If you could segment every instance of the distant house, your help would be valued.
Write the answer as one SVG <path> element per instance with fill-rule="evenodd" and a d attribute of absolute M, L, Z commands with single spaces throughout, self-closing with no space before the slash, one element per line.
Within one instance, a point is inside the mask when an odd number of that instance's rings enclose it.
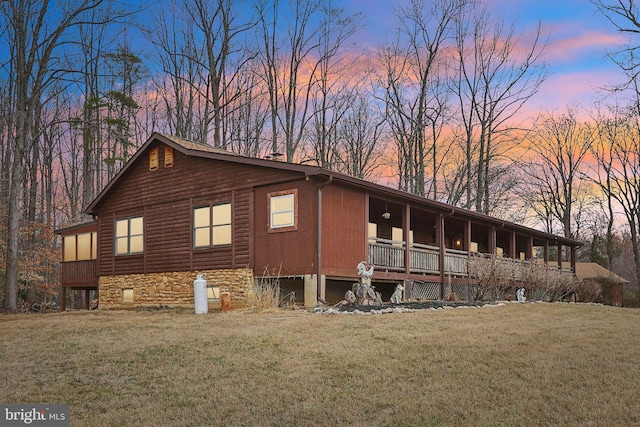
<path fill-rule="evenodd" d="M 58 231 L 63 236 L 62 287 L 74 289 L 99 289 L 99 307 L 111 307 L 193 303 L 193 281 L 197 274 L 204 274 L 209 283 L 231 292 L 234 299 L 242 299 L 246 285 L 261 277 L 279 277 L 282 288 L 295 292 L 297 301 L 311 307 L 319 301 L 337 302 L 358 278 L 356 267 L 362 260 L 376 267 L 372 281 L 387 300 L 397 283 L 406 283 L 405 298 L 441 299 L 454 292 L 463 299 L 472 280 L 469 275 L 467 262 L 474 253 L 497 253 L 517 263 L 527 263 L 536 256 L 549 263 L 550 253 L 560 254 L 552 266 L 567 274 L 574 274 L 575 251 L 581 242 L 557 236 L 317 167 L 246 157 L 155 132 L 85 210 L 96 221 Z"/>
<path fill-rule="evenodd" d="M 623 305 L 623 286 L 629 283 L 629 281 L 596 263 L 582 262 L 577 262 L 575 265 L 576 278 L 581 281 L 595 283 L 599 284 L 602 288 L 601 302 L 610 305 L 615 305 L 619 306 Z"/>

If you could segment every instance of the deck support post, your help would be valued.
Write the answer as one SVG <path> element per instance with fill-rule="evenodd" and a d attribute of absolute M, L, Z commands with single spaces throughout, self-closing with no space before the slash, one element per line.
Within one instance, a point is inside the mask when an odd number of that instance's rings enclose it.
<path fill-rule="evenodd" d="M 306 274 L 304 277 L 304 306 L 309 308 L 314 307 L 318 305 L 319 300 L 326 300 L 326 278 L 323 274 L 320 278 L 320 281 L 317 280 L 318 275 L 314 274 Z"/>

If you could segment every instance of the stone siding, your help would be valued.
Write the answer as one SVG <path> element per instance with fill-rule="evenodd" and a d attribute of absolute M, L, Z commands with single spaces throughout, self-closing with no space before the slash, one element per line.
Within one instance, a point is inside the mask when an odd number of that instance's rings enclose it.
<path fill-rule="evenodd" d="M 240 269 L 208 270 L 193 272 L 173 272 L 142 274 L 133 274 L 110 276 L 100 276 L 99 281 L 99 308 L 139 307 L 164 305 L 171 306 L 181 306 L 192 305 L 194 301 L 193 283 L 198 274 L 202 274 L 208 286 L 219 286 L 220 292 L 229 291 L 235 306 L 242 306 L 246 298 L 246 291 L 248 286 L 254 284 L 253 270 L 245 268 Z M 123 289 L 133 289 L 133 303 L 123 303 Z"/>

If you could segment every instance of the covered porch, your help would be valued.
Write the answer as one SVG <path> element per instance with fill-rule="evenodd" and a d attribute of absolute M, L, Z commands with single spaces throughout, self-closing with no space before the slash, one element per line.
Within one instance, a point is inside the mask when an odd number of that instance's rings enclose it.
<path fill-rule="evenodd" d="M 524 227 L 518 227 L 487 216 L 466 211 L 462 213 L 450 208 L 446 210 L 430 209 L 370 196 L 367 200 L 368 224 L 367 253 L 369 263 L 375 267 L 377 278 L 436 281 L 442 283 L 449 281 L 471 280 L 468 263 L 474 257 L 488 257 L 494 254 L 500 258 L 500 262 L 513 264 L 514 281 L 522 279 L 522 274 L 518 273 L 530 265 L 533 260 L 538 260 L 552 269 L 568 275 L 575 275 L 575 245 L 564 244 L 556 237 L 541 232 L 531 233 Z"/>

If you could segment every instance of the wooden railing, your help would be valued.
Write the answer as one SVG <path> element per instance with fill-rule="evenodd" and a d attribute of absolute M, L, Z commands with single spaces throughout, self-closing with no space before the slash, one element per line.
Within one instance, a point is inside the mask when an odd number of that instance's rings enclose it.
<path fill-rule="evenodd" d="M 378 238 L 369 240 L 369 262 L 379 270 L 396 271 L 405 271 L 404 257 L 406 245 L 404 241 L 396 241 Z M 434 246 L 414 243 L 409 250 L 409 267 L 411 273 L 439 274 L 439 264 L 440 252 L 438 247 Z M 454 276 L 466 276 L 468 272 L 468 251 L 445 249 L 444 266 L 445 273 Z M 513 270 L 513 278 L 517 281 L 523 279 L 530 264 L 530 261 L 507 258 L 501 258 L 500 262 L 512 264 Z M 564 266 L 560 268 L 550 263 L 550 269 L 559 271 L 563 274 L 573 275 L 573 268 Z M 489 254 L 476 254 L 476 255 L 489 257 Z"/>
<path fill-rule="evenodd" d="M 468 269 L 468 253 L 465 251 L 450 249 L 445 249 L 445 266 L 444 266 L 446 274 L 459 275 L 467 275 Z"/>
<path fill-rule="evenodd" d="M 419 244 L 413 244 L 410 250 L 410 267 L 411 271 L 422 273 L 428 273 L 437 274 L 439 271 L 439 247 Z"/>
<path fill-rule="evenodd" d="M 404 262 L 405 242 L 382 239 L 369 240 L 369 262 L 374 265 L 389 270 L 400 271 L 404 270 Z"/>

